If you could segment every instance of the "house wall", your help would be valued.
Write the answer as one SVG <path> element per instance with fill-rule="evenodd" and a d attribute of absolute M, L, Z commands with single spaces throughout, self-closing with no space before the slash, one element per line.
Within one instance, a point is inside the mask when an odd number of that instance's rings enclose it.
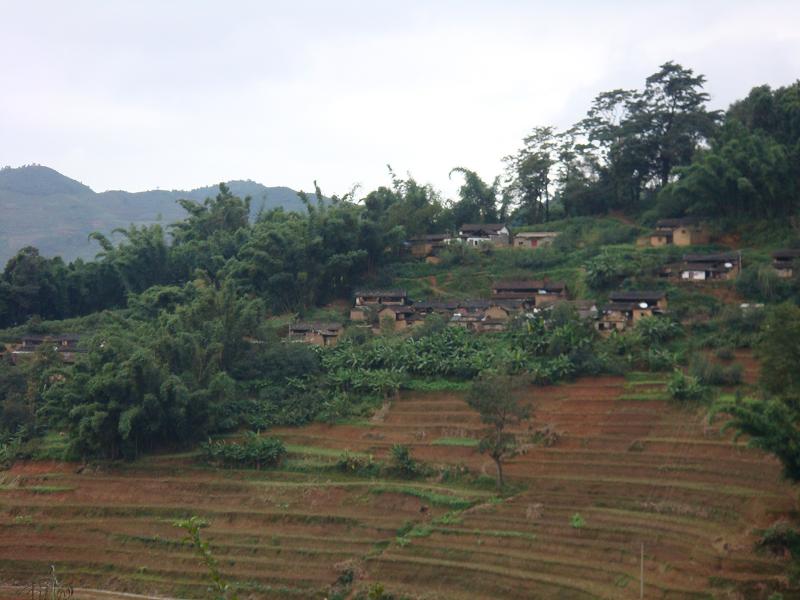
<path fill-rule="evenodd" d="M 507 320 L 510 316 L 508 311 L 498 306 L 490 306 L 484 313 L 486 318 L 494 320 Z"/>
<path fill-rule="evenodd" d="M 363 321 L 367 320 L 367 310 L 360 308 L 351 308 L 350 313 L 350 320 L 357 321 Z"/>
<path fill-rule="evenodd" d="M 551 294 L 541 294 L 537 293 L 534 294 L 535 306 L 544 306 L 555 303 L 564 298 L 564 294 L 549 293 Z"/>
<path fill-rule="evenodd" d="M 793 268 L 790 266 L 785 266 L 782 265 L 774 267 L 776 273 L 779 278 L 791 278 L 793 275 Z"/>
<path fill-rule="evenodd" d="M 673 230 L 673 243 L 677 246 L 684 246 L 706 244 L 710 242 L 710 236 L 707 230 L 703 227 L 693 226 L 695 227 L 679 227 Z"/>
<path fill-rule="evenodd" d="M 654 234 L 650 236 L 650 245 L 654 247 L 660 247 L 664 246 L 669 245 L 670 241 L 669 237 L 665 235 L 661 234 Z"/>

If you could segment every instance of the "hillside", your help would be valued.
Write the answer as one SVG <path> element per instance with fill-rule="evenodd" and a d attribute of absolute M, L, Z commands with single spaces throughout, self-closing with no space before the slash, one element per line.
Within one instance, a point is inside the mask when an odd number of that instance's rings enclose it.
<path fill-rule="evenodd" d="M 178 203 L 178 198 L 200 201 L 217 194 L 217 185 L 211 185 L 191 190 L 153 190 L 135 193 L 118 190 L 113 190 L 97 193 L 87 186 L 44 166 L 33 165 L 0 170 L 0 264 L 4 265 L 20 248 L 31 245 L 37 247 L 44 256 L 60 256 L 66 261 L 93 258 L 100 249 L 86 238 L 94 230 L 109 234 L 114 228 L 159 223 L 165 226 L 184 217 L 185 213 Z M 255 216 L 259 210 L 280 207 L 293 211 L 305 209 L 295 191 L 286 187 L 268 187 L 256 182 L 239 180 L 227 182 L 233 194 L 242 197 L 251 196 L 251 215 Z"/>
<path fill-rule="evenodd" d="M 476 487 L 451 475 L 464 467 L 492 474 L 492 462 L 476 451 L 481 424 L 458 393 L 404 393 L 382 416 L 335 426 L 320 424 L 273 431 L 289 443 L 290 457 L 281 469 L 261 471 L 209 470 L 195 454 L 163 454 L 132 464 L 75 473 L 75 465 L 41 463 L 20 464 L 0 476 L 4 511 L 0 515 L 0 581 L 26 580 L 54 561 L 60 577 L 76 586 L 182 597 L 200 597 L 204 574 L 171 521 L 198 514 L 211 524 L 205 532 L 224 576 L 261 598 L 324 598 L 349 589 L 365 590 L 379 582 L 392 594 L 418 598 L 479 599 L 510 598 L 639 598 L 640 549 L 644 546 L 645 597 L 675 600 L 728 597 L 737 590 L 750 598 L 766 598 L 757 591 L 781 584 L 785 559 L 753 552 L 756 530 L 793 511 L 794 492 L 780 480 L 777 462 L 757 451 L 742 448 L 703 421 L 702 413 L 681 409 L 666 401 L 660 375 L 631 373 L 628 377 L 585 378 L 563 386 L 530 388 L 525 395 L 538 407 L 533 422 L 518 429 L 521 436 L 546 426 L 559 433 L 552 446 L 533 442 L 507 466 L 521 491 L 499 500 L 490 488 Z M 394 443 L 407 444 L 416 458 L 452 476 L 419 482 L 370 477 L 340 471 L 341 457 L 385 459 Z M 585 523 L 576 527 L 572 518 L 577 512 Z"/>

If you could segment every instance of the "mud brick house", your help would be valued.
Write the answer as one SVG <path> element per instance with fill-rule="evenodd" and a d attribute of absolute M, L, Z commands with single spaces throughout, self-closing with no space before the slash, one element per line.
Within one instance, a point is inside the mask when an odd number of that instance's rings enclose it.
<path fill-rule="evenodd" d="M 518 248 L 534 249 L 551 245 L 558 235 L 558 232 L 524 232 L 513 235 L 513 247 Z"/>
<path fill-rule="evenodd" d="M 377 314 L 378 318 L 378 322 L 376 323 L 375 332 L 379 333 L 383 324 L 387 322 L 391 322 L 394 331 L 402 331 L 422 321 L 413 318 L 416 313 L 414 306 L 405 305 L 401 306 L 397 305 L 389 305 L 381 307 Z"/>
<path fill-rule="evenodd" d="M 735 279 L 741 271 L 741 255 L 737 251 L 727 253 L 701 254 L 687 254 L 683 256 L 683 262 L 680 268 L 680 280 L 697 282 L 701 281 L 728 280 Z"/>
<path fill-rule="evenodd" d="M 535 306 L 541 306 L 566 299 L 567 293 L 565 282 L 552 282 L 544 280 L 499 280 L 492 285 L 492 300 L 521 300 L 526 308 L 531 308 Z"/>
<path fill-rule="evenodd" d="M 410 251 L 413 256 L 420 258 L 434 257 L 438 252 L 446 247 L 447 241 L 453 236 L 445 233 L 437 233 L 435 234 L 428 234 L 411 238 L 409 240 Z"/>
<path fill-rule="evenodd" d="M 384 290 L 376 289 L 361 289 L 354 292 L 354 305 L 351 309 L 350 314 L 350 319 L 354 321 L 370 321 L 371 315 L 376 314 L 385 306 L 404 306 L 409 304 L 409 302 L 406 291 L 401 289 L 388 289 Z"/>
<path fill-rule="evenodd" d="M 650 245 L 658 247 L 666 245 L 687 246 L 699 244 L 707 244 L 710 240 L 710 235 L 707 226 L 702 219 L 693 217 L 686 217 L 682 218 L 677 218 L 663 219 L 656 222 L 656 229 L 650 236 Z"/>
<path fill-rule="evenodd" d="M 510 232 L 508 228 L 505 224 L 463 224 L 459 230 L 459 238 L 468 245 L 477 246 L 481 244 L 492 244 L 496 246 L 508 246 L 510 242 Z"/>
<path fill-rule="evenodd" d="M 438 314 L 444 318 L 449 319 L 458 306 L 458 301 L 453 300 L 451 301 L 428 301 L 418 302 L 413 305 L 417 316 L 424 318 L 432 314 Z"/>
<path fill-rule="evenodd" d="M 309 343 L 324 347 L 336 345 L 339 337 L 343 330 L 343 326 L 338 323 L 300 322 L 290 325 L 288 339 L 292 341 Z"/>
<path fill-rule="evenodd" d="M 489 308 L 490 304 L 487 300 L 462 300 L 457 303 L 456 309 L 453 312 L 449 324 L 452 326 L 460 326 L 465 327 L 471 330 L 476 330 L 479 328 L 477 324 L 484 320 L 485 316 L 485 311 Z"/>
<path fill-rule="evenodd" d="M 635 325 L 641 318 L 662 314 L 666 311 L 667 301 L 665 293 L 660 291 L 623 291 L 610 294 L 608 303 L 601 308 L 596 327 L 602 333 L 609 333 L 613 331 L 623 331 Z"/>
<path fill-rule="evenodd" d="M 78 344 L 80 340 L 80 336 L 76 334 L 46 334 L 44 335 L 30 335 L 22 337 L 19 343 L 11 346 L 10 353 L 11 360 L 15 365 L 20 360 L 30 357 L 37 350 L 44 345 L 52 346 L 64 363 L 74 363 L 77 354 L 84 351 L 78 348 Z"/>
<path fill-rule="evenodd" d="M 780 278 L 792 278 L 795 272 L 795 266 L 800 256 L 800 249 L 786 249 L 782 250 L 779 250 L 772 253 L 773 263 L 773 267 Z"/>

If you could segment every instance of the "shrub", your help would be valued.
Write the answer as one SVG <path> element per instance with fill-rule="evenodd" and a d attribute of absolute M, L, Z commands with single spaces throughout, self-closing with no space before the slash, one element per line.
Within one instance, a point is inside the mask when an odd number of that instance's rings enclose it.
<path fill-rule="evenodd" d="M 220 463 L 226 466 L 252 468 L 259 469 L 263 466 L 276 466 L 282 461 L 288 451 L 281 440 L 271 437 L 262 437 L 252 432 L 248 432 L 242 443 L 227 443 L 220 441 L 214 442 L 210 441 L 202 446 L 207 461 L 213 463 Z"/>
<path fill-rule="evenodd" d="M 392 446 L 391 451 L 391 467 L 394 472 L 404 477 L 413 477 L 419 474 L 420 470 L 420 466 L 411 456 L 408 446 L 397 444 Z"/>
<path fill-rule="evenodd" d="M 335 468 L 341 472 L 351 474 L 356 474 L 364 476 L 375 476 L 379 474 L 380 470 L 380 464 L 375 462 L 372 456 L 363 456 L 351 454 L 348 450 L 340 455 L 335 464 Z"/>
<path fill-rule="evenodd" d="M 667 384 L 667 390 L 673 399 L 682 401 L 699 400 L 705 397 L 707 393 L 707 389 L 700 383 L 696 377 L 685 375 L 681 370 L 675 370 Z"/>
<path fill-rule="evenodd" d="M 574 513 L 570 518 L 570 525 L 575 529 L 582 529 L 586 524 L 585 519 L 578 513 Z"/>
<path fill-rule="evenodd" d="M 691 361 L 689 370 L 691 375 L 697 379 L 700 384 L 707 385 L 738 385 L 741 381 L 743 369 L 740 364 L 734 364 L 727 366 L 713 362 L 703 355 L 696 355 Z"/>

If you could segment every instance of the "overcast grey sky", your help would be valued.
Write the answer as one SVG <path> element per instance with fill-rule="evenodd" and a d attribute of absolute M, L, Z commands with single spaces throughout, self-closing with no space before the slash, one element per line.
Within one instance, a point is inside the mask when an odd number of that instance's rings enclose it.
<path fill-rule="evenodd" d="M 538 125 L 567 126 L 580 118 L 597 92 L 622 87 L 637 87 L 664 62 L 672 59 L 707 76 L 713 107 L 723 108 L 757 84 L 786 85 L 800 77 L 800 1 L 512 1 L 235 1 L 71 1 L 0 0 L 0 165 L 46 164 L 97 189 L 191 188 L 229 179 L 253 179 L 266 184 L 308 189 L 316 177 L 326 194 L 342 193 L 358 182 L 368 189 L 387 182 L 386 164 L 452 194 L 458 183 L 447 179 L 450 168 L 465 165 L 489 180 L 502 170 L 502 157 L 514 151 L 527 131 Z"/>

